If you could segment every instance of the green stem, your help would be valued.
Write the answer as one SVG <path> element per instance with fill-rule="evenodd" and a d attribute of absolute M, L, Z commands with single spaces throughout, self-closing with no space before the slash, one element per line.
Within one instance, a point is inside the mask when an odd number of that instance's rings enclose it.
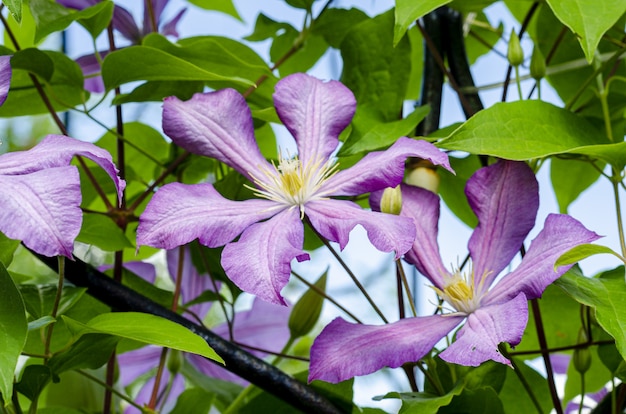
<path fill-rule="evenodd" d="M 411 309 L 413 316 L 416 317 L 417 315 L 414 298 L 411 292 L 406 275 L 405 273 L 400 259 L 396 259 L 396 265 L 397 271 L 402 281 Z"/>
<path fill-rule="evenodd" d="M 251 384 L 242 391 L 228 407 L 222 414 L 235 414 L 241 411 L 241 409 L 248 400 L 252 396 L 254 392 L 259 392 L 259 388 L 256 386 Z M 289 339 L 279 354 L 285 354 L 294 343 L 294 338 L 290 337 Z M 271 363 L 273 366 L 279 363 L 283 356 L 277 356 Z"/>
<path fill-rule="evenodd" d="M 65 256 L 58 256 L 58 277 L 59 275 L 58 283 L 52 310 L 51 313 L 52 318 L 56 319 L 59 306 L 62 296 L 64 282 L 65 266 Z M 44 348 L 44 363 L 47 363 L 48 359 L 50 355 L 50 349 L 53 331 L 54 329 L 55 321 L 48 326 Z"/>
<path fill-rule="evenodd" d="M 533 392 L 531 387 L 527 380 L 522 373 L 516 361 L 509 353 L 505 344 L 499 344 L 498 348 L 503 356 L 509 359 L 514 371 L 531 400 L 536 409 L 538 413 L 542 414 L 543 410 L 540 403 L 537 398 Z"/>
<path fill-rule="evenodd" d="M 362 293 L 368 302 L 375 312 L 379 315 L 383 322 L 388 323 L 388 321 L 371 297 L 367 292 L 364 287 L 359 281 L 352 271 L 342 259 L 338 253 L 334 250 L 329 241 L 325 239 L 322 235 L 318 233 L 316 229 L 312 226 L 310 222 L 306 219 L 307 223 L 312 230 L 329 250 L 340 264 L 352 280 L 353 282 Z"/>
<path fill-rule="evenodd" d="M 110 389 L 111 392 L 121 399 L 132 405 L 138 409 L 143 411 L 143 407 L 135 402 L 128 396 L 120 392 L 103 381 L 82 370 L 78 369 L 77 368 L 76 372 L 81 375 L 103 387 Z"/>
<path fill-rule="evenodd" d="M 580 399 L 578 414 L 582 414 L 583 405 L 585 394 L 585 374 L 581 372 L 580 374 L 581 380 L 581 391 L 580 396 L 581 394 L 581 401 Z"/>
<path fill-rule="evenodd" d="M 514 68 L 515 72 L 515 76 L 519 100 L 523 100 L 520 77 L 519 70 L 519 66 L 515 66 Z"/>
<path fill-rule="evenodd" d="M 614 169 L 613 170 L 612 185 L 613 189 L 616 211 L 617 224 L 621 250 L 622 254 L 622 257 L 626 257 L 626 244 L 624 232 L 623 220 L 621 210 L 621 205 L 619 193 L 619 184 L 617 180 L 618 176 L 618 172 Z"/>
<path fill-rule="evenodd" d="M 292 270 L 291 273 L 302 282 L 308 286 L 308 288 L 312 290 L 324 298 L 332 303 L 341 310 L 345 313 L 357 323 L 362 324 L 362 322 L 353 314 L 334 299 L 323 291 L 313 284 L 309 282 L 296 272 Z"/>

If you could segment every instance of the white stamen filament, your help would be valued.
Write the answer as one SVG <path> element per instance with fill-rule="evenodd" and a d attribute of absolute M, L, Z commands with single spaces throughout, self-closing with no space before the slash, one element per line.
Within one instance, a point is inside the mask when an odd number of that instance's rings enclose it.
<path fill-rule="evenodd" d="M 304 215 L 304 206 L 310 200 L 324 198 L 327 194 L 319 191 L 325 181 L 337 172 L 337 164 L 333 164 L 329 161 L 325 163 L 320 159 L 313 160 L 305 165 L 297 157 L 291 158 L 285 158 L 281 157 L 277 166 L 272 162 L 273 168 L 260 167 L 263 178 L 250 174 L 257 188 L 246 186 L 253 190 L 256 196 L 291 206 L 297 206 L 300 210 L 302 219 Z"/>

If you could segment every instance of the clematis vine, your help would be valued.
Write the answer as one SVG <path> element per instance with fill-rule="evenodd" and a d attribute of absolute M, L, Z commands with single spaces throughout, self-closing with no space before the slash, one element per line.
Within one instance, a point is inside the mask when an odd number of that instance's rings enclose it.
<path fill-rule="evenodd" d="M 77 167 L 70 165 L 71 159 L 76 155 L 90 159 L 104 169 L 114 182 L 120 199 L 125 182 L 118 177 L 118 172 L 108 152 L 92 144 L 61 135 L 49 135 L 37 145 L 28 151 L 13 152 L 0 155 L 0 190 L 3 195 L 0 201 L 0 231 L 10 238 L 20 240 L 30 249 L 47 256 L 63 255 L 72 258 L 73 243 L 80 230 L 82 221 L 80 181 Z"/>
<path fill-rule="evenodd" d="M 160 33 L 166 36 L 171 36 L 178 37 L 176 26 L 187 10 L 182 8 L 170 21 L 162 22 L 162 13 L 170 0 L 149 0 L 156 27 L 154 27 L 150 9 L 146 3 L 144 3 L 143 23 L 140 28 L 129 11 L 119 5 L 115 4 L 112 20 L 113 28 L 117 30 L 122 36 L 134 45 L 141 44 L 142 39 L 149 33 Z M 104 91 L 104 85 L 100 76 L 93 76 L 101 71 L 100 62 L 105 57 L 108 52 L 104 51 L 98 51 L 99 58 L 94 54 L 90 54 L 82 56 L 76 59 L 85 76 L 85 89 L 91 92 L 100 93 Z M 78 10 L 82 10 L 92 6 L 100 2 L 102 0 L 57 0 L 57 2 L 65 7 Z"/>
<path fill-rule="evenodd" d="M 447 270 L 442 262 L 437 244 L 439 199 L 434 193 L 416 187 L 402 186 L 403 202 L 402 215 L 413 219 L 417 234 L 413 248 L 404 256 L 432 283 L 432 287 L 447 304 L 441 307 L 442 314 L 404 319 L 387 325 L 373 326 L 352 324 L 338 318 L 331 322 L 316 339 L 311 349 L 310 380 L 320 379 L 330 382 L 338 382 L 355 376 L 368 374 L 385 367 L 398 367 L 407 362 L 415 362 L 430 352 L 441 339 L 465 321 L 456 334 L 456 340 L 439 355 L 444 361 L 469 366 L 477 366 L 488 359 L 507 364 L 508 360 L 498 352 L 498 344 L 505 342 L 514 346 L 520 342 L 528 319 L 527 301 L 541 296 L 546 287 L 568 270 L 572 266 L 562 266 L 555 270 L 553 265 L 561 255 L 575 246 L 595 240 L 600 237 L 569 216 L 554 214 L 548 216 L 542 230 L 533 241 L 518 267 L 495 283 L 497 277 L 520 250 L 526 237 L 534 225 L 539 204 L 538 185 L 533 173 L 524 162 L 501 161 L 479 170 L 467 181 L 466 192 L 469 203 L 479 222 L 469 241 L 471 263 L 465 271 L 458 269 Z M 372 194 L 371 202 L 374 206 L 379 202 L 380 194 Z"/>
<path fill-rule="evenodd" d="M 244 346 L 254 347 L 249 351 L 260 358 L 268 355 L 255 349 L 262 349 L 272 352 L 280 352 L 289 339 L 290 335 L 287 325 L 289 310 L 284 307 L 275 305 L 256 299 L 250 310 L 234 313 L 231 338 Z M 119 355 L 120 383 L 124 386 L 130 385 L 137 379 L 157 367 L 161 354 L 161 348 L 149 346 Z M 181 273 L 181 302 L 187 304 L 194 301 L 205 291 L 216 291 L 208 274 L 199 274 L 192 263 L 189 249 L 185 248 Z M 198 355 L 182 353 L 182 357 L 196 369 L 206 376 L 236 383 L 246 387 L 247 382 L 218 365 Z M 159 393 L 161 397 L 159 404 L 163 412 L 172 407 L 178 397 L 184 390 L 184 379 L 180 372 L 172 372 L 164 370 Z M 124 265 L 129 269 L 151 283 L 154 283 L 156 276 L 154 265 L 141 262 L 132 262 Z M 179 250 L 175 249 L 167 252 L 167 263 L 170 277 L 175 283 L 179 262 Z M 209 301 L 184 306 L 188 311 L 201 320 L 205 318 L 212 305 Z M 135 402 L 141 405 L 149 402 L 154 384 L 154 377 L 143 385 L 135 398 Z M 225 338 L 230 339 L 229 325 L 224 323 L 210 328 L 213 332 Z M 136 408 L 130 407 L 125 410 L 127 414 L 139 412 Z M 172 357 L 181 357 L 177 352 Z"/>
<path fill-rule="evenodd" d="M 303 251 L 304 228 L 302 221 L 305 217 L 320 235 L 344 248 L 348 241 L 350 232 L 357 224 L 364 227 L 372 244 L 381 251 L 395 251 L 398 258 L 411 247 L 415 236 L 411 218 L 366 211 L 351 201 L 330 198 L 334 196 L 354 196 L 398 185 L 403 176 L 406 157 L 421 157 L 449 169 L 447 156 L 429 143 L 402 137 L 386 151 L 370 153 L 350 169 L 340 170 L 331 156 L 339 144 L 338 136 L 350 123 L 357 105 L 351 91 L 337 81 L 324 82 L 305 74 L 295 74 L 286 77 L 277 83 L 273 99 L 278 116 L 297 141 L 298 155 L 294 157 L 281 157 L 277 164 L 269 163 L 262 155 L 255 141 L 251 113 L 243 96 L 233 89 L 195 95 L 185 103 L 173 96 L 165 100 L 163 114 L 163 129 L 173 142 L 191 152 L 217 159 L 233 168 L 249 180 L 257 198 L 241 201 L 228 200 L 221 196 L 211 184 L 186 185 L 178 183 L 169 184 L 158 190 L 140 218 L 137 240 L 138 244 L 168 249 L 199 239 L 200 243 L 212 248 L 225 245 L 221 261 L 228 276 L 240 288 L 272 303 L 285 304 L 280 292 L 289 280 L 291 259 L 306 260 L 310 257 Z"/>

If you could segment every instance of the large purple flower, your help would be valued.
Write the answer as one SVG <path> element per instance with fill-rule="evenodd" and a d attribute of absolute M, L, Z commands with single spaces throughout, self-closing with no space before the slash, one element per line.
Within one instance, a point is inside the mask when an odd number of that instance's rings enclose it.
<path fill-rule="evenodd" d="M 149 33 L 157 32 L 162 34 L 178 37 L 176 26 L 186 11 L 186 9 L 182 9 L 170 20 L 166 22 L 161 21 L 162 14 L 169 0 L 150 0 L 157 28 L 153 26 L 149 10 L 144 2 L 143 24 L 140 28 L 135 21 L 131 13 L 119 5 L 115 5 L 112 20 L 113 28 L 117 30 L 120 34 L 134 45 L 141 44 L 142 39 Z M 92 54 L 82 56 L 76 59 L 82 70 L 85 77 L 85 88 L 89 91 L 99 93 L 105 91 L 101 76 L 93 76 L 101 71 L 99 59 L 103 59 L 108 52 L 102 52 L 98 52 L 99 58 Z M 91 7 L 102 0 L 57 0 L 58 3 L 68 8 L 80 10 Z"/>
<path fill-rule="evenodd" d="M 319 379 L 331 382 L 338 382 L 354 376 L 372 373 L 386 366 L 397 367 L 407 362 L 417 361 L 425 355 L 446 335 L 465 321 L 456 334 L 456 341 L 438 355 L 446 361 L 463 365 L 476 366 L 487 360 L 509 363 L 498 351 L 498 345 L 504 341 L 514 346 L 520 342 L 528 317 L 527 300 L 540 297 L 547 286 L 568 270 L 570 266 L 563 266 L 554 271 L 554 264 L 559 257 L 574 246 L 596 240 L 598 236 L 567 215 L 549 214 L 542 230 L 534 240 L 519 266 L 494 285 L 495 279 L 519 251 L 525 238 L 534 225 L 539 202 L 537 182 L 530 168 L 522 162 L 501 161 L 477 171 L 467 183 L 466 194 L 471 207 L 480 221 L 469 241 L 471 263 L 465 273 L 458 269 L 448 271 L 442 263 L 437 242 L 439 210 L 439 197 L 427 190 L 406 186 L 402 186 L 403 204 L 401 215 L 413 218 L 417 233 L 413 247 L 406 255 L 407 260 L 432 282 L 434 291 L 448 303 L 441 308 L 450 312 L 424 317 L 408 318 L 383 326 L 355 325 L 338 318 L 328 325 L 317 338 L 311 350 L 310 380 Z M 375 205 L 381 195 L 373 194 L 371 202 Z"/>
<path fill-rule="evenodd" d="M 344 247 L 348 241 L 350 231 L 359 224 L 365 228 L 373 245 L 381 251 L 395 251 L 398 257 L 411 248 L 415 235 L 410 218 L 366 211 L 351 201 L 332 199 L 331 196 L 353 196 L 398 185 L 402 179 L 405 159 L 410 156 L 425 158 L 449 168 L 446 155 L 427 142 L 401 138 L 385 152 L 371 152 L 350 169 L 339 171 L 330 156 L 339 144 L 338 135 L 351 122 L 355 109 L 355 100 L 350 90 L 337 81 L 324 82 L 304 74 L 294 74 L 283 79 L 277 84 L 274 99 L 277 114 L 295 138 L 298 148 L 298 157 L 281 158 L 276 166 L 264 159 L 255 141 L 251 113 L 243 96 L 233 89 L 195 95 L 186 103 L 174 97 L 166 98 L 163 114 L 163 130 L 175 143 L 191 152 L 218 159 L 241 173 L 252 182 L 257 199 L 234 201 L 223 198 L 211 184 L 185 185 L 174 182 L 159 189 L 140 218 L 137 240 L 138 244 L 170 249 L 198 238 L 201 244 L 211 247 L 225 246 L 222 256 L 222 264 L 228 276 L 242 289 L 273 303 L 285 304 L 280 292 L 289 280 L 291 259 L 306 260 L 309 256 L 302 251 L 304 230 L 301 220 L 306 217 L 321 236 Z M 240 234 L 239 241 L 230 242 Z"/>
<path fill-rule="evenodd" d="M 0 190 L 2 194 L 0 201 L 0 229 L 7 237 L 20 240 L 28 247 L 39 253 L 47 256 L 62 255 L 72 258 L 73 243 L 80 230 L 82 221 L 80 181 L 78 169 L 70 164 L 71 159 L 76 155 L 91 159 L 106 171 L 116 185 L 119 198 L 126 183 L 117 176 L 118 172 L 108 152 L 90 143 L 79 141 L 63 135 L 49 135 L 29 151 L 7 153 L 0 156 Z"/>
<path fill-rule="evenodd" d="M 255 348 L 249 351 L 260 358 L 268 354 L 256 350 L 261 349 L 273 352 L 280 352 L 289 339 L 290 335 L 287 324 L 290 312 L 287 308 L 275 305 L 256 299 L 250 310 L 234 313 L 232 335 L 236 343 Z M 156 368 L 159 363 L 161 348 L 150 346 L 119 355 L 120 382 L 123 386 L 127 386 L 146 373 Z M 189 249 L 185 249 L 185 255 L 181 270 L 181 303 L 190 303 L 207 290 L 215 291 L 211 278 L 206 274 L 199 274 L 193 265 Z M 246 381 L 217 364 L 198 355 L 183 353 L 183 357 L 200 372 L 206 376 L 236 383 L 244 386 L 249 385 Z M 172 384 L 165 399 L 160 402 L 160 406 L 172 405 L 178 396 L 184 389 L 184 377 L 177 372 L 172 379 L 169 371 L 165 369 L 159 393 L 165 395 L 168 382 Z M 152 283 L 156 278 L 154 266 L 142 262 L 126 263 L 127 268 Z M 167 252 L 167 261 L 170 278 L 175 282 L 178 271 L 179 257 L 178 248 Z M 201 320 L 205 318 L 212 305 L 209 301 L 186 306 L 186 309 Z M 154 377 L 143 385 L 134 400 L 139 404 L 148 403 L 154 384 Z M 213 332 L 230 340 L 229 326 L 224 323 L 211 328 Z M 128 414 L 138 412 L 135 408 L 130 407 L 124 412 Z"/>

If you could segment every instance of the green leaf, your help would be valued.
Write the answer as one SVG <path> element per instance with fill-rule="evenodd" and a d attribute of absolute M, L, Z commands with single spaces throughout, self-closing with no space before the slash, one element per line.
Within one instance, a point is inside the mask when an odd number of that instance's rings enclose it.
<path fill-rule="evenodd" d="M 601 362 L 597 352 L 599 347 L 590 347 L 589 350 L 591 358 L 591 363 L 590 367 L 585 373 L 584 382 L 585 380 L 585 392 L 588 393 L 596 392 L 603 388 L 607 382 L 611 380 L 612 374 Z M 572 358 L 567 370 L 567 379 L 565 386 L 563 400 L 568 402 L 581 393 L 581 378 L 580 373 L 575 369 Z"/>
<path fill-rule="evenodd" d="M 64 351 L 53 356 L 49 361 L 48 366 L 57 375 L 69 370 L 80 369 L 96 369 L 106 364 L 120 339 L 119 337 L 101 334 L 87 334 L 80 337 L 78 341 L 69 348 Z"/>
<path fill-rule="evenodd" d="M 463 124 L 448 137 L 439 142 L 438 146 L 451 150 L 460 150 L 475 154 L 484 154 L 514 160 L 525 160 L 559 154 L 581 154 L 606 161 L 620 170 L 626 165 L 626 142 L 611 144 L 599 130 L 585 119 L 566 110 L 545 102 L 528 100 L 506 103 L 499 103 L 478 113 Z"/>
<path fill-rule="evenodd" d="M 503 405 L 494 389 L 489 387 L 483 387 L 474 390 L 466 389 L 459 395 L 454 397 L 449 405 L 441 408 L 437 413 L 446 414 L 456 414 L 464 412 L 475 413 L 487 413 L 494 414 L 505 413 Z"/>
<path fill-rule="evenodd" d="M 396 121 L 401 114 L 411 71 L 410 61 L 411 55 L 411 46 L 408 38 L 404 38 L 394 46 L 392 37 L 393 15 L 391 10 L 371 19 L 364 20 L 347 33 L 341 44 L 341 52 L 344 64 L 342 76 L 342 82 L 354 92 L 356 99 L 360 106 L 368 108 L 371 112 L 377 111 L 382 115 L 381 120 L 388 121 Z"/>
<path fill-rule="evenodd" d="M 258 14 L 253 33 L 243 38 L 246 40 L 255 42 L 256 41 L 260 41 L 272 38 L 275 38 L 280 31 L 285 30 L 291 29 L 295 30 L 290 24 L 283 22 L 278 22 L 261 13 Z"/>
<path fill-rule="evenodd" d="M 285 0 L 287 4 L 295 8 L 303 9 L 308 10 L 310 11 L 313 4 L 315 0 Z"/>
<path fill-rule="evenodd" d="M 554 268 L 555 270 L 561 266 L 574 264 L 590 256 L 598 254 L 612 254 L 621 260 L 621 261 L 626 263 L 626 260 L 618 253 L 608 247 L 600 245 L 590 244 L 581 244 L 571 249 L 559 257 L 555 263 Z"/>
<path fill-rule="evenodd" d="M 100 214 L 89 214 L 85 213 L 83 216 L 83 223 L 79 234 L 76 238 L 77 241 L 96 246 L 105 251 L 118 251 L 128 247 L 133 247 L 132 243 L 127 239 L 123 231 L 115 224 L 111 218 Z"/>
<path fill-rule="evenodd" d="M 75 336 L 81 336 L 87 333 L 104 333 L 141 342 L 192 353 L 223 363 L 222 359 L 215 353 L 201 337 L 180 325 L 163 318 L 148 314 L 129 312 L 118 312 L 99 315 L 92 319 L 86 324 L 76 321 L 64 316 L 62 317 L 70 330 Z"/>
<path fill-rule="evenodd" d="M 464 384 L 461 382 L 449 392 L 443 396 L 432 394 L 426 392 L 414 393 L 404 393 L 392 392 L 387 394 L 382 397 L 374 397 L 375 400 L 388 399 L 402 399 L 402 406 L 399 413 L 404 414 L 412 414 L 416 413 L 423 414 L 434 414 L 438 413 L 440 408 L 449 405 L 455 395 L 460 395 L 464 388 Z"/>
<path fill-rule="evenodd" d="M 450 163 L 456 174 L 454 174 L 444 169 L 437 169 L 440 179 L 439 192 L 443 200 L 451 211 L 462 221 L 471 228 L 475 228 L 478 223 L 477 217 L 470 207 L 465 192 L 465 188 L 467 181 L 481 166 L 479 159 L 475 156 L 470 156 L 463 158 L 449 157 Z"/>
<path fill-rule="evenodd" d="M 21 295 L 9 274 L 4 266 L 0 263 L 0 332 L 3 332 L 0 336 L 0 376 L 0 393 L 4 396 L 11 396 L 15 371 L 20 354 L 25 344 L 27 333 L 27 324 L 25 307 Z"/>
<path fill-rule="evenodd" d="M 421 1 L 409 0 L 395 0 L 395 22 L 393 36 L 393 44 L 397 45 L 411 24 L 428 13 L 446 4 L 451 2 L 451 0 L 425 0 Z"/>
<path fill-rule="evenodd" d="M 212 10 L 221 12 L 231 16 L 240 21 L 243 22 L 243 19 L 241 18 L 234 5 L 233 0 L 186 0 L 190 3 L 207 10 Z"/>
<path fill-rule="evenodd" d="M 506 379 L 502 388 L 499 393 L 499 398 L 507 414 L 524 414 L 537 412 L 536 408 L 520 380 L 513 369 L 507 369 L 506 374 Z M 546 379 L 540 374 L 524 363 L 519 363 L 518 368 L 530 387 L 532 392 L 539 402 L 542 409 L 542 413 L 548 414 L 553 407 L 552 406 L 548 385 Z"/>
<path fill-rule="evenodd" d="M 381 121 L 368 114 L 363 114 L 358 111 L 353 121 L 355 129 L 341 148 L 338 154 L 339 157 L 358 154 L 388 147 L 403 136 L 411 135 L 414 131 L 416 127 L 430 111 L 430 107 L 428 105 L 418 107 L 404 119 L 389 122 Z"/>
<path fill-rule="evenodd" d="M 596 167 L 586 162 L 572 162 L 572 160 L 566 160 L 558 158 L 552 158 L 550 162 L 550 175 L 552 184 L 559 207 L 560 213 L 566 214 L 570 204 L 577 199 L 579 195 L 600 177 L 603 164 Z"/>
<path fill-rule="evenodd" d="M 365 12 L 355 8 L 348 9 L 330 8 L 325 10 L 313 24 L 311 29 L 313 33 L 317 34 L 322 36 L 328 45 L 336 49 L 340 48 L 341 43 L 349 31 L 358 24 L 369 18 Z"/>
<path fill-rule="evenodd" d="M 11 264 L 14 254 L 16 250 L 20 243 L 18 240 L 14 240 L 7 237 L 2 233 L 0 233 L 0 263 L 7 267 Z"/>
<path fill-rule="evenodd" d="M 190 413 L 201 414 L 206 414 L 210 411 L 216 397 L 215 394 L 204 390 L 200 388 L 190 388 L 185 390 L 182 394 L 180 394 L 176 401 L 176 405 L 170 413 L 171 414 L 186 414 Z"/>
<path fill-rule="evenodd" d="M 609 279 L 587 278 L 571 270 L 554 282 L 578 302 L 591 307 L 595 309 L 595 314 L 599 325 L 610 335 L 615 339 L 617 348 L 623 357 L 626 355 L 626 309 L 623 305 L 626 301 L 626 285 L 623 278 L 615 279 Z"/>
<path fill-rule="evenodd" d="M 28 329 L 29 333 L 31 331 L 38 330 L 56 322 L 56 319 L 49 315 L 48 315 L 37 319 L 28 323 Z"/>
<path fill-rule="evenodd" d="M 202 81 L 150 81 L 139 86 L 129 93 L 123 93 L 115 96 L 112 103 L 116 105 L 132 102 L 146 102 L 153 101 L 160 102 L 166 97 L 171 96 L 175 96 L 182 100 L 187 100 L 191 98 L 194 93 L 201 92 L 204 86 Z"/>
<path fill-rule="evenodd" d="M 43 389 L 53 377 L 49 367 L 42 365 L 30 365 L 25 368 L 20 381 L 15 386 L 16 390 L 26 396 L 32 401 L 36 400 Z"/>
<path fill-rule="evenodd" d="M 113 16 L 114 10 L 114 5 L 113 1 L 102 1 L 105 5 L 97 13 L 92 16 L 77 19 L 78 23 L 79 23 L 89 32 L 93 39 L 96 39 L 107 27 L 111 22 Z"/>
<path fill-rule="evenodd" d="M 11 59 L 11 65 L 12 69 L 22 69 L 37 75 L 41 78 L 47 81 L 51 80 L 54 70 L 54 65 L 52 60 L 46 53 L 34 48 L 29 48 L 16 52 Z"/>
<path fill-rule="evenodd" d="M 92 6 L 79 11 L 66 8 L 52 0 L 29 0 L 30 10 L 33 16 L 36 26 L 35 42 L 38 42 L 53 32 L 58 32 L 67 28 L 71 23 L 80 19 L 90 19 L 102 12 L 111 9 L 111 2 L 106 1 L 97 3 Z"/>
<path fill-rule="evenodd" d="M 323 37 L 311 34 L 293 55 L 282 63 L 278 69 L 282 77 L 299 72 L 305 72 L 311 68 L 324 54 L 329 47 Z M 290 52 L 289 51 L 299 40 L 300 32 L 290 27 L 286 31 L 275 38 L 270 49 L 270 56 L 273 62 L 277 62 Z"/>
<path fill-rule="evenodd" d="M 254 83 L 239 77 L 230 77 L 206 70 L 177 57 L 155 48 L 144 46 L 133 46 L 126 48 L 120 49 L 107 55 L 102 66 L 102 75 L 107 91 L 116 87 L 130 82 L 142 80 L 154 81 L 228 81 L 250 85 Z"/>
<path fill-rule="evenodd" d="M 617 21 L 626 11 L 626 0 L 547 0 L 548 4 L 558 19 L 565 25 L 571 29 L 573 33 L 577 35 L 588 62 L 592 61 L 595 52 L 601 38 L 607 30 L 613 26 Z"/>
<path fill-rule="evenodd" d="M 2 0 L 2 2 L 9 10 L 11 14 L 17 23 L 21 23 L 22 15 L 22 0 Z"/>
<path fill-rule="evenodd" d="M 48 95 L 54 108 L 59 111 L 81 104 L 87 97 L 83 87 L 83 76 L 80 68 L 77 63 L 62 53 L 49 51 L 44 52 L 52 60 L 53 74 L 47 83 Z M 10 117 L 48 113 L 48 109 L 43 102 L 30 77 L 26 71 L 20 69 L 13 71 L 10 92 L 5 102 L 0 108 L 0 117 Z"/>

